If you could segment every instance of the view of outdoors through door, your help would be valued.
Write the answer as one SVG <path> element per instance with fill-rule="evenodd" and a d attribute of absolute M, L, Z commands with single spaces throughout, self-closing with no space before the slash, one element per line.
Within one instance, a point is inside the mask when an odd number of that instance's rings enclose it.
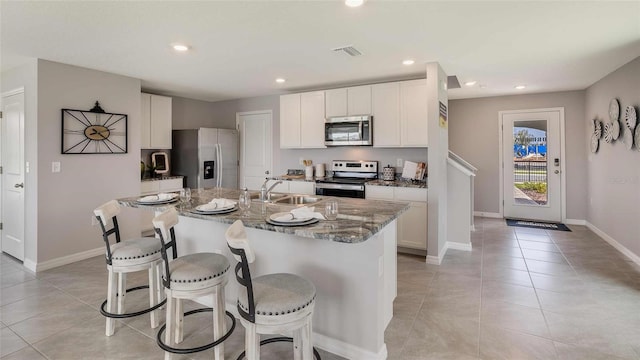
<path fill-rule="evenodd" d="M 513 171 L 514 197 L 516 204 L 523 205 L 547 205 L 548 201 L 547 177 L 547 124 L 546 120 L 535 120 L 531 121 L 514 121 L 513 128 Z"/>

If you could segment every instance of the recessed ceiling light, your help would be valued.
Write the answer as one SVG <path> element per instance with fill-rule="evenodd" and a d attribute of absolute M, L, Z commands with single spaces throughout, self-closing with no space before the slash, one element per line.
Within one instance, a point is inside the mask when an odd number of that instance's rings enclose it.
<path fill-rule="evenodd" d="M 345 5 L 351 7 L 357 7 L 361 6 L 364 2 L 364 0 L 345 0 Z"/>
<path fill-rule="evenodd" d="M 189 50 L 189 46 L 182 44 L 174 44 L 172 46 L 175 51 L 181 52 L 185 52 Z"/>
<path fill-rule="evenodd" d="M 467 81 L 466 83 L 465 81 L 465 86 L 466 86 L 470 87 L 475 85 L 478 82 L 474 81 Z"/>
<path fill-rule="evenodd" d="M 412 65 L 416 62 L 415 61 L 411 59 L 407 59 L 402 62 L 402 64 L 407 66 Z"/>
<path fill-rule="evenodd" d="M 488 85 L 483 84 L 480 84 L 479 87 L 483 89 L 488 87 L 486 86 Z"/>
<path fill-rule="evenodd" d="M 286 80 L 283 78 L 277 78 L 275 81 L 278 83 L 284 83 Z"/>
<path fill-rule="evenodd" d="M 526 88 L 526 86 L 524 85 L 518 85 L 514 87 L 516 88 L 515 89 L 521 90 Z"/>

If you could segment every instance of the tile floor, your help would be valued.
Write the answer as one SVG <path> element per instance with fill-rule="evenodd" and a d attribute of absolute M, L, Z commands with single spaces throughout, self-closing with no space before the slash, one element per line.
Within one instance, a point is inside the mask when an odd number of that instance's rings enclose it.
<path fill-rule="evenodd" d="M 640 268 L 584 227 L 570 226 L 574 232 L 566 232 L 507 227 L 502 220 L 477 218 L 472 252 L 449 251 L 441 266 L 428 265 L 419 257 L 400 255 L 398 259 L 398 291 L 393 318 L 385 334 L 390 359 L 640 359 Z M 96 311 L 106 294 L 106 271 L 103 258 L 97 257 L 33 275 L 8 256 L 1 255 L 0 263 L 0 359 L 160 359 L 163 354 L 155 343 L 155 331 L 149 328 L 148 316 L 120 321 L 114 337 L 104 337 L 104 318 Z M 185 323 L 185 346 L 205 343 L 211 336 L 207 314 L 191 316 Z M 226 359 L 235 359 L 243 347 L 243 329 L 238 322 L 238 327 L 225 346 Z M 263 349 L 263 359 L 292 359 L 290 344 L 271 344 Z M 174 356 L 175 359 L 211 359 L 212 350 L 190 356 Z M 145 282 L 146 273 L 128 278 L 130 285 Z M 128 303 L 144 303 L 146 295 L 133 293 Z M 334 360 L 340 357 L 321 351 L 322 359 Z"/>

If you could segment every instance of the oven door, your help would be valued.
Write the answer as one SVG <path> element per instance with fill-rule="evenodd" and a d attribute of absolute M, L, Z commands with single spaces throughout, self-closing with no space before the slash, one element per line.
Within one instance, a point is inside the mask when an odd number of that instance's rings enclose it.
<path fill-rule="evenodd" d="M 316 195 L 327 196 L 345 197 L 354 198 L 365 198 L 365 190 L 364 185 L 339 184 L 331 183 L 316 183 Z"/>

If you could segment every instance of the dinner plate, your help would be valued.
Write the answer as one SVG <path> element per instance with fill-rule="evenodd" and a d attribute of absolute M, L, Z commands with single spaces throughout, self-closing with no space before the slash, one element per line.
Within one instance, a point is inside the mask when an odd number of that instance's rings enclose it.
<path fill-rule="evenodd" d="M 234 206 L 228 208 L 212 210 L 208 211 L 205 210 L 201 210 L 193 209 L 189 211 L 195 214 L 208 215 L 214 215 L 225 214 L 233 212 L 238 210 L 238 207 L 234 205 Z"/>
<path fill-rule="evenodd" d="M 294 218 L 292 213 L 290 212 L 281 212 L 279 213 L 275 213 L 271 215 L 268 219 L 276 223 L 285 224 L 298 223 L 307 221 L 314 218 L 310 217 L 296 217 Z M 284 220 L 278 219 L 282 217 L 287 217 L 287 216 L 292 218 L 289 220 Z"/>
<path fill-rule="evenodd" d="M 154 205 L 171 203 L 176 201 L 179 200 L 179 196 L 176 194 L 174 194 L 174 197 L 170 199 L 161 200 L 147 201 L 142 201 L 143 198 L 138 199 L 137 198 L 136 203 L 140 204 L 149 205 Z"/>
<path fill-rule="evenodd" d="M 304 226 L 316 223 L 320 220 L 319 219 L 313 218 L 311 218 L 305 221 L 301 222 L 280 222 L 274 221 L 268 218 L 266 220 L 267 224 L 268 223 L 275 226 L 291 227 L 298 226 Z"/>
<path fill-rule="evenodd" d="M 211 209 L 202 208 L 207 204 L 203 205 L 199 205 L 194 209 L 200 212 L 216 212 L 223 211 L 235 208 L 237 207 L 237 204 L 233 204 L 228 206 Z"/>
<path fill-rule="evenodd" d="M 634 130 L 636 126 L 637 120 L 637 116 L 636 112 L 635 107 L 630 105 L 631 106 L 627 106 L 625 114 L 625 118 L 626 124 L 629 129 Z"/>

